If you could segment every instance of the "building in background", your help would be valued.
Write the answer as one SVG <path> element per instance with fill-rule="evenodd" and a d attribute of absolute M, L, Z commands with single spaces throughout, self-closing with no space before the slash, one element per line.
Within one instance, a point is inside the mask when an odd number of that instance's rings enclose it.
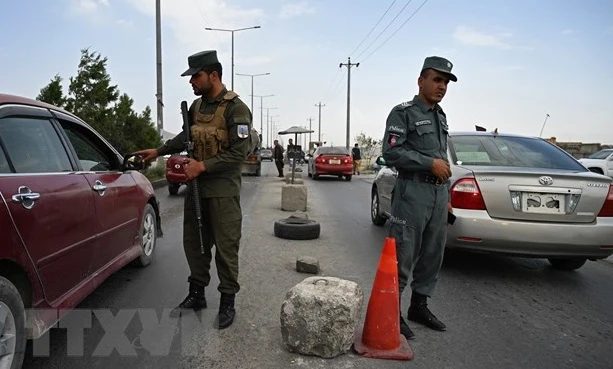
<path fill-rule="evenodd" d="M 607 144 L 593 143 L 571 142 L 558 142 L 554 136 L 546 140 L 556 145 L 567 152 L 573 156 L 577 159 L 585 158 L 598 151 L 605 149 L 613 148 L 613 145 Z"/>

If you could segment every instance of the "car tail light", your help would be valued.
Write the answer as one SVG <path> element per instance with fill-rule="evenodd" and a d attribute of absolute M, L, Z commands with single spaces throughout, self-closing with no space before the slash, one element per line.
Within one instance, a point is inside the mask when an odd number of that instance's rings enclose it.
<path fill-rule="evenodd" d="M 451 189 L 451 204 L 453 208 L 476 210 L 487 210 L 481 193 L 476 181 L 471 178 L 464 178 L 466 179 L 461 179 L 454 184 Z"/>
<path fill-rule="evenodd" d="M 316 163 L 319 164 L 323 164 L 325 161 L 325 159 L 320 156 L 318 156 L 315 160 Z"/>
<path fill-rule="evenodd" d="M 611 185 L 610 185 L 607 197 L 599 214 L 597 215 L 600 217 L 613 217 L 613 184 Z"/>
<path fill-rule="evenodd" d="M 344 159 L 343 162 L 344 164 L 348 164 L 352 163 L 352 158 L 350 157 L 348 157 Z"/>

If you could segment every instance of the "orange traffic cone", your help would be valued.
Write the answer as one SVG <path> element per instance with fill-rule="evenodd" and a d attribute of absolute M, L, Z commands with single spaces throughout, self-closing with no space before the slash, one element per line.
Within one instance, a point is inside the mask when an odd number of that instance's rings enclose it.
<path fill-rule="evenodd" d="M 414 355 L 405 337 L 400 334 L 400 320 L 399 303 L 398 275 L 395 238 L 387 237 L 385 242 L 379 263 L 367 309 L 363 331 L 357 332 L 354 347 L 355 351 L 362 356 L 373 358 L 401 360 L 411 360 Z"/>

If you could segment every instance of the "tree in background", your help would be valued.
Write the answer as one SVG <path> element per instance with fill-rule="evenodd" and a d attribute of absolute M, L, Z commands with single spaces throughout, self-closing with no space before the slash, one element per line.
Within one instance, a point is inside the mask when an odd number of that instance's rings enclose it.
<path fill-rule="evenodd" d="M 40 101 L 43 101 L 58 107 L 63 108 L 66 102 L 66 98 L 63 93 L 62 86 L 62 78 L 57 73 L 48 85 L 41 89 L 39 94 L 36 99 Z"/>
<path fill-rule="evenodd" d="M 100 54 L 83 48 L 76 76 L 70 78 L 67 97 L 62 94 L 62 78 L 57 74 L 48 85 L 42 88 L 37 99 L 63 108 L 79 117 L 91 126 L 115 147 L 122 154 L 129 153 L 141 148 L 156 147 L 161 144 L 161 140 L 151 119 L 151 110 L 148 105 L 140 115 L 133 110 L 133 100 L 125 93 L 121 95 L 117 85 L 112 85 L 110 76 L 107 71 L 108 58 L 102 58 Z"/>
<path fill-rule="evenodd" d="M 382 139 L 376 140 L 369 136 L 367 136 L 362 132 L 354 138 L 361 150 L 362 162 L 362 167 L 366 169 L 370 169 L 372 168 L 371 164 L 373 157 L 380 155 L 382 146 Z"/>

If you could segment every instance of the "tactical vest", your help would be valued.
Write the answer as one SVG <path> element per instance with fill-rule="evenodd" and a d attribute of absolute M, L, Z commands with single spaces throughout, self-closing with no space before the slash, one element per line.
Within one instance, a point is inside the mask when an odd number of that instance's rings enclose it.
<path fill-rule="evenodd" d="M 223 99 L 219 104 L 214 114 L 201 114 L 200 109 L 203 99 L 197 99 L 193 112 L 193 123 L 191 127 L 192 140 L 194 144 L 194 155 L 196 160 L 203 160 L 211 158 L 215 156 L 229 147 L 229 142 L 226 121 L 224 116 L 227 104 L 239 95 L 229 90 L 223 97 Z"/>

